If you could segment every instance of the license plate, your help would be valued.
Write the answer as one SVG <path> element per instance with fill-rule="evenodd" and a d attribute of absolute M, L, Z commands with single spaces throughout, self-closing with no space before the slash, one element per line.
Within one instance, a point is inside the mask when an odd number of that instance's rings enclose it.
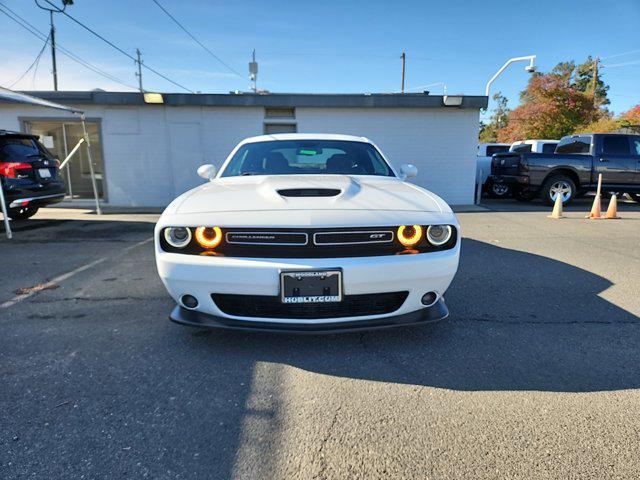
<path fill-rule="evenodd" d="M 316 271 L 286 271 L 280 273 L 280 282 L 281 302 L 286 304 L 305 303 L 321 303 L 340 302 L 342 299 L 342 274 L 341 270 L 320 270 Z"/>
<path fill-rule="evenodd" d="M 49 169 L 45 168 L 40 168 L 39 170 L 38 168 L 38 173 L 41 178 L 51 178 L 51 173 Z"/>

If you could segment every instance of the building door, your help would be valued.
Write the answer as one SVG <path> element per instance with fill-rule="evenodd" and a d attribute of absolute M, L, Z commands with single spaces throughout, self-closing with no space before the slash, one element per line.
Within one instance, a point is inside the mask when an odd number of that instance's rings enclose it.
<path fill-rule="evenodd" d="M 67 121 L 32 121 L 25 121 L 25 131 L 40 136 L 40 140 L 51 152 L 57 158 L 62 162 L 72 150 L 83 135 L 81 122 Z M 60 173 L 66 183 L 68 199 L 90 199 L 94 198 L 86 145 L 82 145 Z M 99 127 L 99 123 L 86 121 L 86 125 L 92 148 L 92 154 L 98 192 L 100 198 L 104 200 L 104 189 L 102 148 Z"/>

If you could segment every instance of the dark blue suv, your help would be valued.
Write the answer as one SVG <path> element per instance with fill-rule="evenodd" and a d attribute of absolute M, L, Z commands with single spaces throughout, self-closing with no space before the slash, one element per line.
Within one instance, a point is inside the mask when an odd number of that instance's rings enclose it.
<path fill-rule="evenodd" d="M 28 218 L 34 215 L 41 207 L 62 201 L 65 195 L 65 187 L 58 170 L 59 162 L 38 140 L 38 136 L 8 131 L 0 130 L 0 180 L 8 210 L 9 217 L 15 220 Z"/>

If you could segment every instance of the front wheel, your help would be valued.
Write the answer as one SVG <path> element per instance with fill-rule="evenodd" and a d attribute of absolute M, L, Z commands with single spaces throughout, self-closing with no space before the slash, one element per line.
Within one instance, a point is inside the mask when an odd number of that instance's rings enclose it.
<path fill-rule="evenodd" d="M 522 202 L 528 202 L 534 199 L 535 194 L 526 188 L 520 188 L 515 191 L 513 195 L 516 200 Z"/>
<path fill-rule="evenodd" d="M 561 196 L 562 202 L 565 206 L 566 205 L 572 202 L 576 195 L 577 189 L 575 184 L 572 179 L 564 175 L 556 175 L 547 179 L 544 183 L 541 190 L 541 199 L 548 205 L 554 205 L 555 202 L 558 196 Z"/>
<path fill-rule="evenodd" d="M 27 219 L 31 217 L 37 213 L 39 207 L 21 207 L 8 210 L 8 215 L 11 219 L 16 220 L 22 220 Z"/>

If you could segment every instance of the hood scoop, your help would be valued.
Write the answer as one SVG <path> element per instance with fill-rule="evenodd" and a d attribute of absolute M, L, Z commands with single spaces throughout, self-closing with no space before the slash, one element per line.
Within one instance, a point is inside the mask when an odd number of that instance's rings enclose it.
<path fill-rule="evenodd" d="M 289 189 L 281 189 L 277 190 L 278 194 L 284 197 L 333 197 L 339 195 L 342 191 L 339 189 L 315 188 L 293 188 Z"/>

